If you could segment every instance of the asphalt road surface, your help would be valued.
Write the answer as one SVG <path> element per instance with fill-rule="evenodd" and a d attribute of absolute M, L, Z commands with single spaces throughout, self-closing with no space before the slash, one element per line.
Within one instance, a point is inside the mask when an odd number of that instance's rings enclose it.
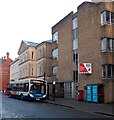
<path fill-rule="evenodd" d="M 94 114 L 92 114 L 85 112 L 81 112 L 74 109 L 56 105 L 43 102 L 29 102 L 16 99 L 12 98 L 7 97 L 9 96 L 3 95 L 1 96 L 0 97 L 0 102 L 2 103 L 0 107 L 1 113 L 1 117 L 4 118 L 106 118 L 106 116 Z M 1 98 L 2 96 L 2 100 L 1 102 Z"/>

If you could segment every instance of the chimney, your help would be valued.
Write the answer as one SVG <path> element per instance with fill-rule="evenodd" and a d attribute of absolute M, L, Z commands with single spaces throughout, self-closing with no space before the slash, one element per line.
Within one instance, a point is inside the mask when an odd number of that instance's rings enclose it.
<path fill-rule="evenodd" d="M 7 59 L 9 59 L 9 52 L 7 52 L 6 55 L 7 55 Z"/>

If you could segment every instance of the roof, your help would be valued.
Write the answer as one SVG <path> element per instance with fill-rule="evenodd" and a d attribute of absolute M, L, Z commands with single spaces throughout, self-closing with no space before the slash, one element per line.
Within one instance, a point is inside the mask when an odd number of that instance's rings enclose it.
<path fill-rule="evenodd" d="M 38 44 L 37 47 L 42 44 L 45 43 L 52 43 L 52 40 L 48 40 L 44 41 Z"/>
<path fill-rule="evenodd" d="M 37 43 L 28 41 L 22 40 L 27 46 L 35 47 L 39 44 Z"/>
<path fill-rule="evenodd" d="M 44 41 L 42 42 L 52 43 L 52 40 L 46 40 L 48 41 Z"/>
<path fill-rule="evenodd" d="M 0 59 L 0 64 L 3 64 L 6 60 L 7 59 Z"/>

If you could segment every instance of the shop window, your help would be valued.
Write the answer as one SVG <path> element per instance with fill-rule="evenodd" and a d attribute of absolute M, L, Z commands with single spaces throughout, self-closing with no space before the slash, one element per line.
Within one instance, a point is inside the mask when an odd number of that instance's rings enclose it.
<path fill-rule="evenodd" d="M 60 83 L 60 87 L 63 88 L 64 87 L 64 83 Z"/>

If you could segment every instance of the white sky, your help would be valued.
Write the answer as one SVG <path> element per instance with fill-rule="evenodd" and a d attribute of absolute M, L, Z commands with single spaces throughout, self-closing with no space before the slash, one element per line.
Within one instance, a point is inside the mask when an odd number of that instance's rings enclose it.
<path fill-rule="evenodd" d="M 68 14 L 72 11 L 76 12 L 77 10 L 77 6 L 81 4 L 84 0 L 0 0 L 0 58 L 5 55 L 6 55 L 6 52 L 10 52 L 10 58 L 13 59 L 17 57 L 18 56 L 17 53 L 20 46 L 22 40 L 25 40 L 39 43 L 43 41 L 52 39 L 51 36 L 51 27 L 53 26 Z"/>

